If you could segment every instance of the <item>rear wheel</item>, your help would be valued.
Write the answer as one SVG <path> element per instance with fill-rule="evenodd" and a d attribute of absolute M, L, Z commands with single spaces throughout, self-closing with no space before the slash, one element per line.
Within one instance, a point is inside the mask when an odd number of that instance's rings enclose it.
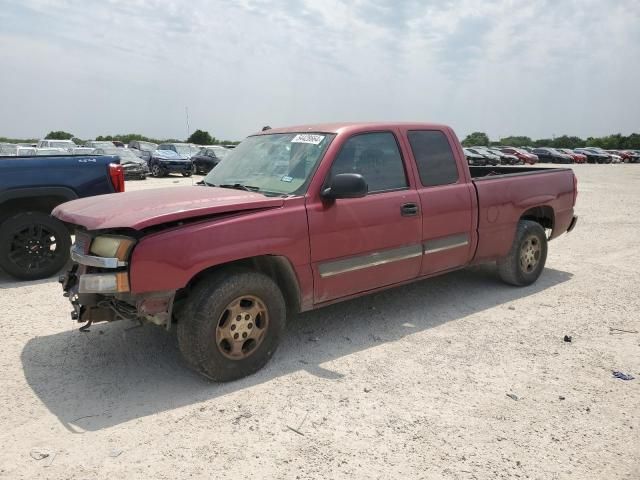
<path fill-rule="evenodd" d="M 49 277 L 59 271 L 67 262 L 71 245 L 70 234 L 62 222 L 42 212 L 22 212 L 4 221 L 0 226 L 0 265 L 9 275 L 22 280 L 32 280 Z"/>
<path fill-rule="evenodd" d="M 532 284 L 537 280 L 545 266 L 547 254 L 547 240 L 544 228 L 538 223 L 533 221 L 523 220 L 519 222 L 513 244 L 508 254 L 497 262 L 499 276 L 504 282 L 518 286 L 524 286 Z"/>
<path fill-rule="evenodd" d="M 182 175 L 185 177 L 190 177 L 192 174 L 191 170 L 183 172 L 182 171 Z"/>
<path fill-rule="evenodd" d="M 264 366 L 276 350 L 286 322 L 286 307 L 282 293 L 273 280 L 264 274 L 245 270 L 227 270 L 213 275 L 205 279 L 190 293 L 178 322 L 178 341 L 181 352 L 192 368 L 209 378 L 218 381 L 229 381 L 252 374 Z"/>

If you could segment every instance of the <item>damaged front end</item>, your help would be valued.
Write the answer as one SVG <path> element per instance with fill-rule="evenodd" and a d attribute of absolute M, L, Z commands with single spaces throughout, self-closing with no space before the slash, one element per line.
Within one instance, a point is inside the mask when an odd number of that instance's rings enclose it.
<path fill-rule="evenodd" d="M 144 323 L 150 323 L 170 329 L 175 291 L 150 293 L 138 295 L 130 293 L 129 274 L 129 258 L 137 240 L 129 236 L 110 234 L 101 234 L 93 235 L 84 231 L 78 231 L 70 253 L 74 263 L 71 269 L 59 279 L 64 292 L 64 296 L 68 297 L 73 307 L 70 318 L 85 325 L 79 330 L 86 331 L 92 323 L 116 321 L 124 319 Z"/>

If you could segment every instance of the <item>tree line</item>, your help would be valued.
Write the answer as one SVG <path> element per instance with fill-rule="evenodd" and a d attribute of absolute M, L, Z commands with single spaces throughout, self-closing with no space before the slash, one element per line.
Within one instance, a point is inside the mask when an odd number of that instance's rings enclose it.
<path fill-rule="evenodd" d="M 602 148 L 606 150 L 624 150 L 629 149 L 633 150 L 640 149 L 640 134 L 636 133 L 625 136 L 619 133 L 602 137 L 589 137 L 585 139 L 575 136 L 570 136 L 564 135 L 552 138 L 536 139 L 535 140 L 527 136 L 510 136 L 502 138 L 497 141 L 491 141 L 486 133 L 482 132 L 473 132 L 463 139 L 462 144 L 467 147 L 474 146 L 511 146 L 516 147 L 525 146 L 542 147 L 567 148 L 571 149 L 589 146 Z"/>
<path fill-rule="evenodd" d="M 100 135 L 95 138 L 96 141 L 110 141 L 117 140 L 127 144 L 131 141 L 145 141 L 158 144 L 165 143 L 180 143 L 184 142 L 191 143 L 198 145 L 212 145 L 235 144 L 241 143 L 239 141 L 225 140 L 221 140 L 214 137 L 208 132 L 198 129 L 190 135 L 188 139 L 184 140 L 172 138 L 165 139 L 161 139 L 149 137 L 139 134 Z M 82 144 L 86 141 L 77 137 L 72 133 L 64 131 L 51 131 L 43 138 L 55 140 L 72 140 L 77 144 Z M 18 139 L 14 138 L 0 137 L 0 142 L 13 143 L 36 143 L 39 139 Z"/>

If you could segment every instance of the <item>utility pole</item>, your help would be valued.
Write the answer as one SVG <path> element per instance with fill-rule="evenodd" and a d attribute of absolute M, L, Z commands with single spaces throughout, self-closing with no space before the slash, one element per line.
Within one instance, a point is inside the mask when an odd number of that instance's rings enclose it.
<path fill-rule="evenodd" d="M 186 130 L 187 134 L 186 139 L 188 139 L 190 135 L 189 129 L 190 131 L 189 124 L 189 117 L 188 108 L 189 107 L 185 106 L 186 124 Z"/>

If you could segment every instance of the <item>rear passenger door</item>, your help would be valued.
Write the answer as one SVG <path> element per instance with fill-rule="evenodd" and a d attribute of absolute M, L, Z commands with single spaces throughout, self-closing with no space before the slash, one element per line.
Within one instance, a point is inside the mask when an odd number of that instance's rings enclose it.
<path fill-rule="evenodd" d="M 333 175 L 344 173 L 357 173 L 363 176 L 369 187 L 369 192 L 364 198 L 338 199 L 333 202 L 325 202 L 320 198 L 309 199 L 307 203 L 312 265 L 314 278 L 314 300 L 316 304 L 401 282 L 417 277 L 421 266 L 422 248 L 421 244 L 422 218 L 420 214 L 418 193 L 410 182 L 395 132 L 381 131 L 356 134 L 347 139 L 334 159 L 325 185 Z"/>
<path fill-rule="evenodd" d="M 462 266 L 469 262 L 473 253 L 472 248 L 475 243 L 474 232 L 475 193 L 472 184 L 466 181 L 459 169 L 450 140 L 442 130 L 413 130 L 407 132 L 407 137 L 418 171 L 418 191 L 423 219 L 422 238 L 424 252 L 421 269 L 421 275 L 428 275 Z"/>

